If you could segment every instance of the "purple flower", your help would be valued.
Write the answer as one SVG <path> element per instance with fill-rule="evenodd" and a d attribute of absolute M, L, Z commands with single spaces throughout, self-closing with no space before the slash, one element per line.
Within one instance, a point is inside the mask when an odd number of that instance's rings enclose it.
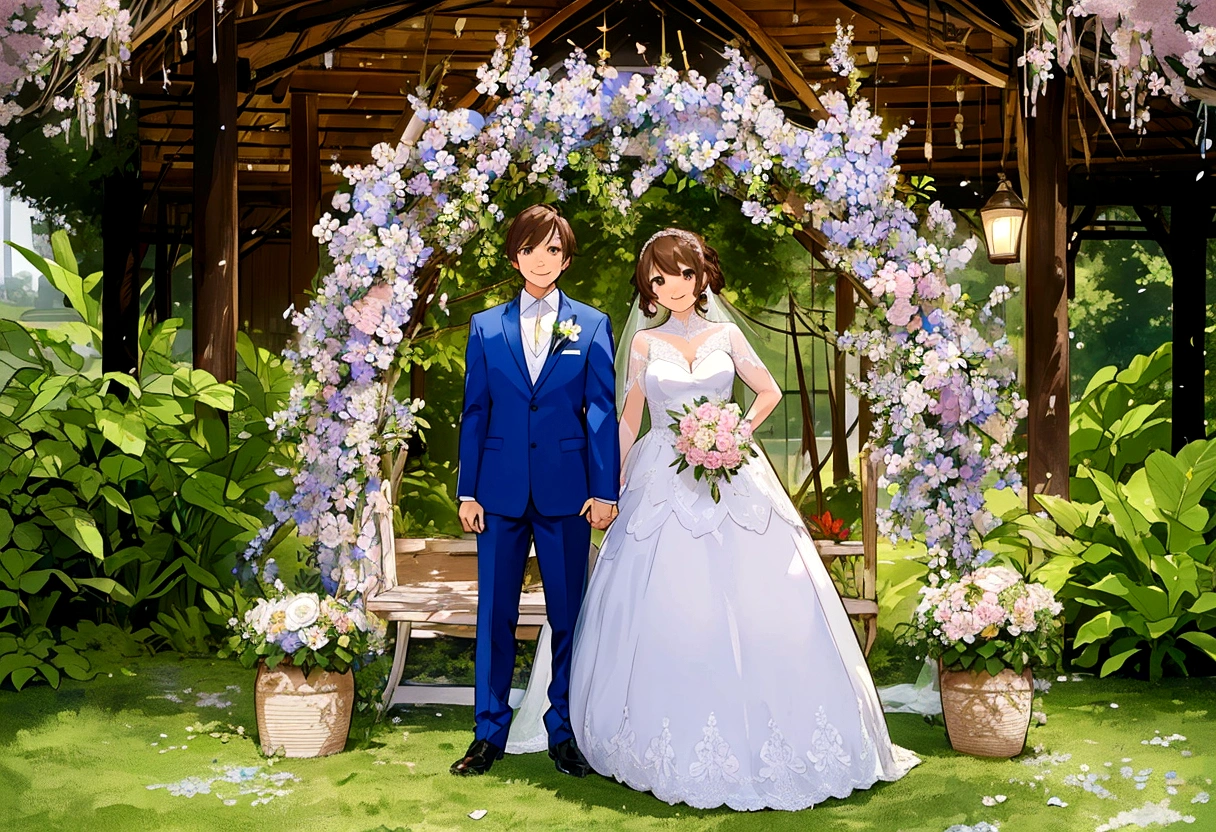
<path fill-rule="evenodd" d="M 293 631 L 289 631 L 282 635 L 278 642 L 281 649 L 288 654 L 292 654 L 303 645 L 303 641 L 299 634 Z"/>

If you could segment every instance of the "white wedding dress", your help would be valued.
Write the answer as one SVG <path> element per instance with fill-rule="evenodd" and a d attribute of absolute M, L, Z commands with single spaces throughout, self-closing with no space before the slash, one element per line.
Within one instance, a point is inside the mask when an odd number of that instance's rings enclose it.
<path fill-rule="evenodd" d="M 902 776 L 920 760 L 891 743 L 878 697 L 856 637 L 837 592 L 797 512 L 765 457 L 750 460 L 730 482 L 721 482 L 719 503 L 689 468 L 677 474 L 669 412 L 701 396 L 729 401 L 736 373 L 754 390 L 775 389 L 775 383 L 736 325 L 694 318 L 688 331 L 676 320 L 644 332 L 631 352 L 627 386 L 642 384 L 652 426 L 629 453 L 617 517 L 604 539 L 577 625 L 570 688 L 571 721 L 579 746 L 595 770 L 666 801 L 706 809 L 724 804 L 738 810 L 800 809 Z M 701 340 L 691 367 L 675 345 L 658 335 Z"/>

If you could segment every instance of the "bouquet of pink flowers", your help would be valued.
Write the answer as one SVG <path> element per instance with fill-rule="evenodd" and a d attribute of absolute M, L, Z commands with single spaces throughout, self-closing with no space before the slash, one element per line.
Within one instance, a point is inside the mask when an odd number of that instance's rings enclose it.
<path fill-rule="evenodd" d="M 922 599 L 902 640 L 926 650 L 930 658 L 940 659 L 946 669 L 986 670 L 993 676 L 1006 666 L 1020 673 L 1025 665 L 1053 666 L 1058 663 L 1062 645 L 1061 605 L 1049 588 L 1041 584 L 1028 582 L 1013 568 L 999 566 L 981 568 L 952 582 L 920 589 Z"/>
<path fill-rule="evenodd" d="M 695 479 L 704 479 L 709 483 L 713 500 L 718 503 L 720 497 L 718 481 L 725 479 L 728 483 L 732 475 L 739 470 L 748 458 L 759 456 L 752 442 L 752 425 L 742 418 L 742 410 L 737 403 L 711 402 L 704 396 L 685 406 L 682 412 L 668 411 L 675 421 L 669 427 L 678 435 L 675 447 L 678 456 L 673 465 L 679 465 L 679 472 L 693 466 Z"/>

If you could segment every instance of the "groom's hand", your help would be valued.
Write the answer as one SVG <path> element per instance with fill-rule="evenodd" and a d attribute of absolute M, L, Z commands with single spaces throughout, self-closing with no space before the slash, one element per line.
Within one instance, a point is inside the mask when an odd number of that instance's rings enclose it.
<path fill-rule="evenodd" d="M 586 503 L 583 510 L 587 515 L 588 521 L 593 528 L 600 530 L 606 530 L 618 514 L 617 507 L 613 504 L 600 501 L 593 498 Z"/>
<path fill-rule="evenodd" d="M 485 528 L 485 513 L 483 507 L 475 500 L 467 500 L 460 503 L 458 514 L 464 531 L 468 533 L 482 533 Z"/>

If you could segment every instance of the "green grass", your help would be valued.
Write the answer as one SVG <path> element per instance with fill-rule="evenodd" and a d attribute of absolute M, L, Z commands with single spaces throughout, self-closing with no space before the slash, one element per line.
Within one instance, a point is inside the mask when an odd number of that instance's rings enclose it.
<path fill-rule="evenodd" d="M 358 723 L 345 753 L 322 759 L 266 761 L 255 746 L 251 672 L 231 662 L 161 656 L 137 661 L 87 683 L 68 682 L 58 691 L 35 687 L 20 693 L 0 692 L 0 819 L 4 830 L 340 830 L 555 829 L 776 830 L 940 832 L 955 823 L 1000 822 L 1003 831 L 1092 830 L 1120 812 L 1168 798 L 1171 807 L 1197 819 L 1186 830 L 1216 829 L 1216 803 L 1192 805 L 1196 793 L 1213 790 L 1216 698 L 1211 680 L 1179 680 L 1157 686 L 1126 680 L 1056 683 L 1040 702 L 1049 722 L 1031 730 L 1029 745 L 1073 756 L 1067 763 L 1040 768 L 1013 761 L 978 760 L 952 753 L 942 730 L 914 716 L 894 715 L 888 719 L 895 740 L 919 753 L 925 761 L 905 778 L 801 813 L 702 811 L 667 805 L 595 775 L 582 782 L 557 774 L 544 754 L 506 758 L 486 777 L 468 780 L 451 777 L 446 770 L 471 739 L 472 709 L 428 706 L 394 710 L 381 724 Z M 188 798 L 148 786 L 213 775 L 213 769 L 234 764 L 297 777 L 281 786 L 291 792 L 256 806 L 233 786 Z M 1083 765 L 1112 777 L 1103 784 L 1119 798 L 1107 801 L 1063 782 Z M 1154 770 L 1142 792 L 1118 773 L 1122 765 Z M 1140 744 L 1158 732 L 1186 734 L 1188 741 L 1165 748 Z M 198 694 L 219 694 L 230 706 L 199 706 Z M 1177 795 L 1166 795 L 1165 772 L 1178 772 Z M 1047 789 L 1070 804 L 1066 809 L 1046 807 Z M 980 799 L 1000 793 L 1009 799 L 990 809 Z M 466 816 L 475 809 L 488 809 L 487 817 L 475 823 Z M 1037 773 L 1045 776 L 1035 789 L 1028 785 Z M 244 726 L 244 737 L 228 726 Z"/>

